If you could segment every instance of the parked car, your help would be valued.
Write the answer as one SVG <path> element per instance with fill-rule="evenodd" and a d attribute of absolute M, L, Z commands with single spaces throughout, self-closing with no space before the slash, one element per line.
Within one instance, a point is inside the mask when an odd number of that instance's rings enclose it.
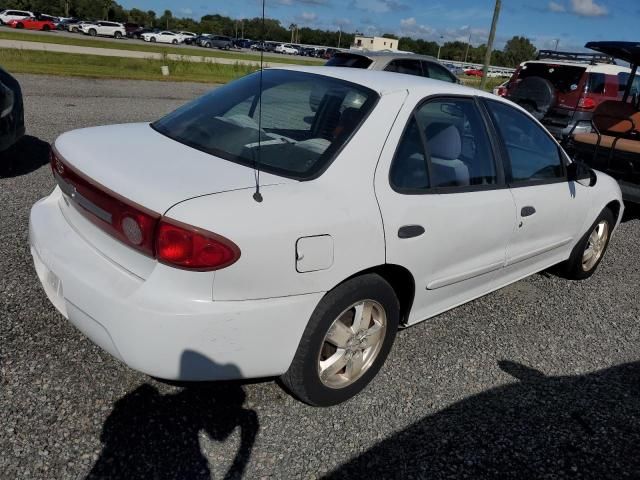
<path fill-rule="evenodd" d="M 82 28 L 83 26 L 91 24 L 95 24 L 95 22 L 91 21 L 79 21 L 75 22 L 70 22 L 66 24 L 67 30 L 72 33 L 83 33 Z"/>
<path fill-rule="evenodd" d="M 409 326 L 556 264 L 569 278 L 584 279 L 595 271 L 624 210 L 619 187 L 612 178 L 572 162 L 552 136 L 526 110 L 488 92 L 412 76 L 347 68 L 296 67 L 265 70 L 242 78 L 217 89 L 153 123 L 93 127 L 63 134 L 53 144 L 52 169 L 58 187 L 31 210 L 29 237 L 36 269 L 46 295 L 62 314 L 102 348 L 135 369 L 160 378 L 185 381 L 278 376 L 290 392 L 312 405 L 333 405 L 354 396 L 374 378 L 390 350 L 399 325 Z M 320 97 L 320 109 L 310 105 L 311 96 Z M 268 109 L 247 108 L 259 99 Z M 262 171 L 257 185 L 255 169 Z"/>
<path fill-rule="evenodd" d="M 276 47 L 275 50 L 276 53 L 291 55 L 297 55 L 299 52 L 297 48 L 290 44 L 281 44 Z"/>
<path fill-rule="evenodd" d="M 636 42 L 603 41 L 605 42 L 589 42 L 584 46 L 600 53 L 631 64 L 631 73 L 622 72 L 613 84 L 613 90 L 622 90 L 617 98 L 599 102 L 590 119 L 577 121 L 568 137 L 567 148 L 576 158 L 583 161 L 591 166 L 607 173 L 617 179 L 620 185 L 625 201 L 640 204 L 640 78 L 637 74 L 637 67 L 640 63 L 640 45 Z M 581 128 L 585 123 L 589 131 Z M 607 89 L 611 88 L 607 82 Z"/>
<path fill-rule="evenodd" d="M 381 52 L 336 52 L 324 66 L 347 67 L 362 69 L 378 70 L 432 78 L 453 83 L 459 83 L 459 79 L 433 57 L 413 54 Z"/>
<path fill-rule="evenodd" d="M 210 34 L 201 34 L 197 36 L 192 40 L 192 44 L 198 46 L 203 47 L 206 42 L 206 40 L 208 40 L 214 35 Z"/>
<path fill-rule="evenodd" d="M 130 38 L 137 39 L 142 39 L 142 35 L 146 33 L 159 33 L 160 31 L 161 30 L 155 28 L 139 27 L 139 28 L 135 30 L 128 33 L 127 34 Z"/>
<path fill-rule="evenodd" d="M 124 38 L 126 31 L 125 26 L 121 23 L 106 21 L 98 21 L 91 23 L 83 23 L 79 26 L 79 30 L 86 35 L 95 36 L 111 36 L 117 39 Z"/>
<path fill-rule="evenodd" d="M 43 18 L 39 16 L 34 16 L 21 19 L 12 20 L 7 22 L 7 26 L 18 29 L 39 30 L 43 31 L 47 31 L 56 30 L 56 24 L 48 18 Z"/>
<path fill-rule="evenodd" d="M 208 48 L 216 48 L 225 50 L 229 50 L 233 45 L 232 39 L 230 37 L 217 35 L 213 35 L 206 39 L 202 41 L 202 46 Z"/>
<path fill-rule="evenodd" d="M 180 31 L 176 33 L 182 37 L 182 42 L 186 44 L 190 45 L 194 42 L 192 41 L 198 36 L 195 33 L 186 31 Z"/>
<path fill-rule="evenodd" d="M 142 28 L 139 24 L 135 23 L 127 22 L 123 24 L 125 29 L 125 33 L 126 37 L 131 38 L 133 38 L 134 33 Z"/>
<path fill-rule="evenodd" d="M 76 24 L 80 21 L 79 19 L 75 18 L 63 18 L 57 23 L 56 24 L 56 29 L 62 31 L 69 31 L 69 25 Z"/>
<path fill-rule="evenodd" d="M 478 69 L 474 68 L 471 68 L 469 69 L 464 70 L 464 74 L 468 76 L 481 77 L 485 76 L 483 70 Z"/>
<path fill-rule="evenodd" d="M 600 54 L 560 52 L 541 50 L 536 60 L 523 62 L 515 72 L 507 86 L 507 97 L 526 108 L 543 123 L 548 130 L 557 138 L 561 140 L 565 139 L 574 128 L 577 133 L 587 133 L 591 131 L 590 121 L 594 111 L 602 101 L 620 99 L 631 70 L 624 66 L 616 65 L 613 58 Z"/>
<path fill-rule="evenodd" d="M 158 32 L 145 33 L 140 36 L 144 41 L 154 43 L 160 43 L 177 44 L 182 43 L 183 37 L 175 32 L 167 31 L 162 31 Z"/>
<path fill-rule="evenodd" d="M 17 80 L 6 71 L 0 67 L 0 152 L 7 150 L 17 142 L 25 133 L 23 100 L 21 88 Z"/>
<path fill-rule="evenodd" d="M 7 9 L 9 10 L 4 10 L 0 11 L 0 25 L 4 25 L 13 20 L 17 20 L 34 16 L 34 13 L 30 11 L 17 10 L 13 10 Z"/>

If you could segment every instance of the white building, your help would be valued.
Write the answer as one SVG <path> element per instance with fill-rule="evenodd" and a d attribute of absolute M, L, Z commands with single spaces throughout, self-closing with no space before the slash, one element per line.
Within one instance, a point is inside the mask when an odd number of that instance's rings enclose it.
<path fill-rule="evenodd" d="M 398 50 L 398 39 L 393 39 L 381 37 L 372 37 L 356 35 L 352 48 L 373 51 L 394 50 L 392 51 Z"/>

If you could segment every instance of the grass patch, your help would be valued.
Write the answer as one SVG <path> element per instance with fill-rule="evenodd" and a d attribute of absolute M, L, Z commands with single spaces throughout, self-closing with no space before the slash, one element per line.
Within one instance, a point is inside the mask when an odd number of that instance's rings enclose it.
<path fill-rule="evenodd" d="M 174 54 L 178 55 L 232 59 L 260 62 L 260 55 L 247 54 L 202 48 L 195 49 L 191 48 L 155 45 L 138 40 L 123 40 L 116 43 L 84 37 L 82 34 L 78 34 L 78 38 L 74 38 L 58 35 L 54 32 L 39 34 L 25 33 L 17 31 L 5 30 L 0 32 L 0 40 L 15 40 L 42 43 L 79 46 L 108 49 Z M 282 63 L 304 65 L 320 65 L 324 61 L 308 59 L 304 60 L 289 56 L 283 57 L 265 56 L 265 62 L 272 63 Z"/>
<path fill-rule="evenodd" d="M 116 57 L 11 49 L 1 49 L 0 54 L 0 64 L 9 71 L 15 73 L 25 73 L 94 78 L 103 78 L 145 80 L 178 81 L 188 81 L 208 83 L 226 83 L 237 78 L 256 71 L 256 67 L 239 64 L 224 64 L 214 63 L 213 59 L 203 62 L 124 58 Z M 167 78 L 161 74 L 161 68 L 164 64 L 169 66 L 170 74 Z"/>
<path fill-rule="evenodd" d="M 488 77 L 484 90 L 490 92 L 492 92 L 494 88 L 503 83 L 507 78 L 495 77 Z M 480 88 L 481 79 L 479 77 L 461 76 L 460 75 L 460 79 L 464 85 L 469 87 Z"/>

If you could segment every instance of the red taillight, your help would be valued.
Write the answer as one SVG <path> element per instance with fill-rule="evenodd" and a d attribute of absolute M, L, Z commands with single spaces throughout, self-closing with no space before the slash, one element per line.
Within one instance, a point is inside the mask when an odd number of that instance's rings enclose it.
<path fill-rule="evenodd" d="M 236 262 L 240 257 L 240 250 L 233 242 L 217 234 L 203 230 L 163 217 L 160 221 L 157 232 L 156 241 L 156 255 L 158 260 L 169 265 L 193 270 L 208 271 L 224 268 Z"/>
<path fill-rule="evenodd" d="M 235 263 L 240 257 L 240 250 L 233 242 L 217 234 L 169 219 L 130 201 L 101 185 L 97 184 L 68 165 L 52 149 L 50 158 L 52 171 L 61 189 L 79 207 L 78 211 L 94 224 L 123 243 L 163 263 L 179 268 L 203 271 L 217 270 Z"/>
<path fill-rule="evenodd" d="M 579 99 L 578 106 L 579 108 L 588 109 L 592 109 L 596 107 L 596 103 L 594 99 L 589 97 L 583 97 Z"/>

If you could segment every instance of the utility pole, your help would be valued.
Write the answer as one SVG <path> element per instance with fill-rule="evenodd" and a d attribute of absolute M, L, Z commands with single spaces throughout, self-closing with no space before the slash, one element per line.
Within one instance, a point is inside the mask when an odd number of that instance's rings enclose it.
<path fill-rule="evenodd" d="M 559 41 L 559 39 L 555 39 L 555 51 L 559 50 L 558 49 Z"/>
<path fill-rule="evenodd" d="M 442 41 L 444 37 L 441 34 L 440 39 L 440 40 L 438 44 L 438 50 L 437 57 L 438 61 L 440 59 L 440 55 L 441 51 Z"/>
<path fill-rule="evenodd" d="M 341 38 L 341 26 L 339 29 L 339 34 L 337 48 L 340 48 Z"/>
<path fill-rule="evenodd" d="M 485 87 L 488 75 L 489 65 L 491 61 L 491 57 L 495 35 L 501 7 L 501 0 L 496 0 L 493 18 L 486 51 L 485 56 L 483 71 L 483 75 L 481 79 L 480 86 L 481 90 Z"/>
<path fill-rule="evenodd" d="M 465 54 L 465 55 L 463 63 L 463 67 L 464 67 L 467 61 L 468 54 L 471 40 L 471 33 L 470 31 Z"/>

